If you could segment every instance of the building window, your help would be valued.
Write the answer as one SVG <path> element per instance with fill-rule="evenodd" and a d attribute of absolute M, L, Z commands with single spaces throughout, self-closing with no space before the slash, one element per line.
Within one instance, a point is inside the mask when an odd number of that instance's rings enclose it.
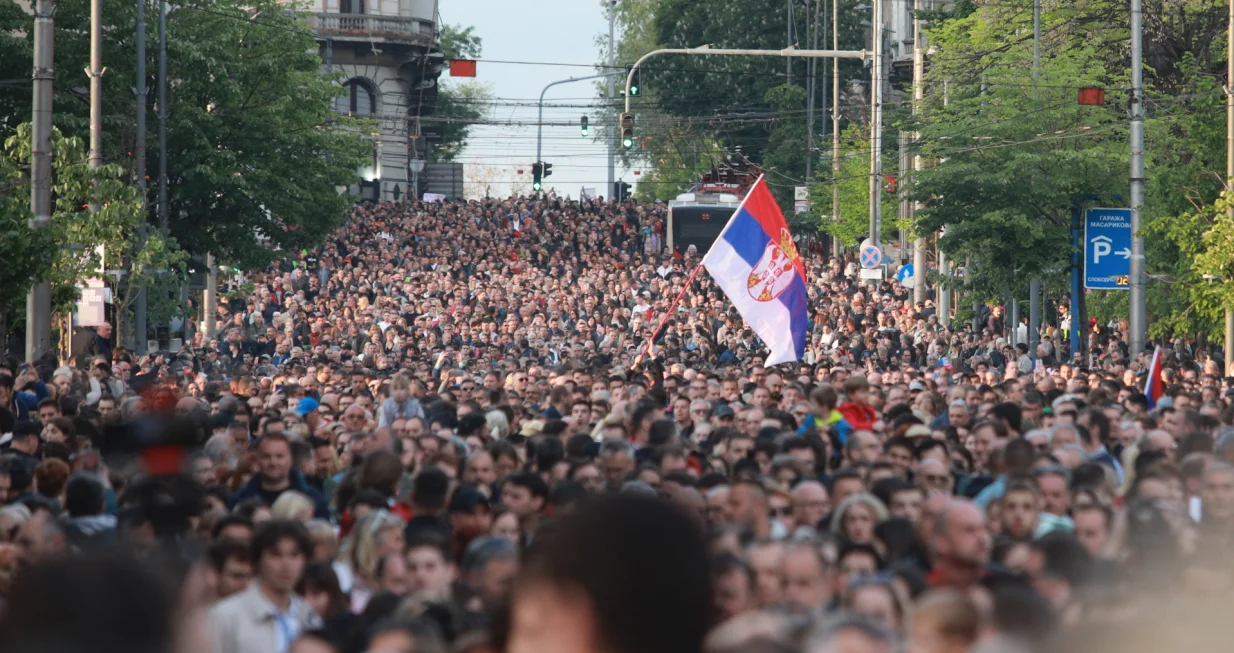
<path fill-rule="evenodd" d="M 347 113 L 354 116 L 372 116 L 375 111 L 375 100 L 374 93 L 367 84 L 357 80 L 352 80 L 345 83 L 346 95 L 339 99 L 339 103 L 342 113 Z"/>
<path fill-rule="evenodd" d="M 340 13 L 347 14 L 364 14 L 364 0 L 340 0 Z"/>

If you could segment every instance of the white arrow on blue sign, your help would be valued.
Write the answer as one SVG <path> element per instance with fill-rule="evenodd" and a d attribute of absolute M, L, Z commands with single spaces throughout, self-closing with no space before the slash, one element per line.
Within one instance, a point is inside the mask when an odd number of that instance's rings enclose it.
<path fill-rule="evenodd" d="M 897 281 L 903 286 L 907 288 L 913 288 L 915 285 L 915 267 L 911 264 L 902 265 L 897 274 Z"/>
<path fill-rule="evenodd" d="M 1116 290 L 1129 289 L 1129 281 L 1132 233 L 1130 209 L 1100 208 L 1086 209 L 1084 242 L 1085 252 L 1085 273 L 1084 284 L 1086 289 Z"/>

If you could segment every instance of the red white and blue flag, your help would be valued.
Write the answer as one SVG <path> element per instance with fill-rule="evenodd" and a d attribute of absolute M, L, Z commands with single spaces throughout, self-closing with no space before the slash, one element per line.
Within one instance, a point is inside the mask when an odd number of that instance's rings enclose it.
<path fill-rule="evenodd" d="M 770 351 L 765 362 L 766 366 L 800 360 L 804 354 L 808 324 L 807 295 L 805 270 L 782 213 L 764 180 L 761 176 L 743 200 L 720 235 L 704 257 L 702 264 Z"/>
<path fill-rule="evenodd" d="M 1163 393 L 1163 383 L 1161 377 L 1161 362 L 1160 357 L 1161 349 L 1158 345 L 1155 349 L 1148 372 L 1144 389 L 1144 393 L 1147 398 L 1148 408 L 1150 411 L 1156 408 L 1157 403 Z"/>

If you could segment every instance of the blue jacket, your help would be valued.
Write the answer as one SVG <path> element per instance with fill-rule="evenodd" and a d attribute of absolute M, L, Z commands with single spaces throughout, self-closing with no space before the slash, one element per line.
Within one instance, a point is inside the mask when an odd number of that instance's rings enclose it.
<path fill-rule="evenodd" d="M 43 399 L 48 397 L 49 393 L 45 385 L 42 381 L 37 381 L 33 385 L 34 392 L 15 390 L 12 409 L 15 416 L 19 419 L 28 419 L 30 411 L 37 412 L 39 402 Z"/>
<path fill-rule="evenodd" d="M 314 502 L 314 518 L 330 520 L 330 513 L 328 502 L 320 492 L 308 485 L 303 475 L 297 470 L 292 470 L 290 478 L 290 490 L 294 490 L 307 496 Z M 248 483 L 233 494 L 228 501 L 228 507 L 233 508 L 240 503 L 251 498 L 261 498 L 261 474 L 255 474 Z"/>

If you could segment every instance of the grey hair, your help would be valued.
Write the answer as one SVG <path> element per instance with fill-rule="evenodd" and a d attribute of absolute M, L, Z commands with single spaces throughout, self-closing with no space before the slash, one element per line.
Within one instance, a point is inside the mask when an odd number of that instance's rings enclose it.
<path fill-rule="evenodd" d="M 804 650 L 808 653 L 830 653 L 835 649 L 833 645 L 836 636 L 845 631 L 856 631 L 870 639 L 894 648 L 898 643 L 895 634 L 881 626 L 861 617 L 853 615 L 842 615 L 835 618 L 822 622 L 810 630 L 806 636 Z"/>
<path fill-rule="evenodd" d="M 640 480 L 630 480 L 623 484 L 620 491 L 621 494 L 650 497 L 655 498 L 659 496 L 657 490 L 649 484 Z"/>
<path fill-rule="evenodd" d="M 484 536 L 473 540 L 467 547 L 460 565 L 463 572 L 482 571 L 494 560 L 513 559 L 518 558 L 518 549 L 512 541 L 503 537 Z"/>
<path fill-rule="evenodd" d="M 505 414 L 498 410 L 490 410 L 485 415 L 487 435 L 495 440 L 503 440 L 509 435 L 510 429 L 509 421 Z"/>
<path fill-rule="evenodd" d="M 624 440 L 617 438 L 610 438 L 601 443 L 600 450 L 600 455 L 602 458 L 612 456 L 620 453 L 624 453 L 633 459 L 635 453 L 632 445 Z"/>
<path fill-rule="evenodd" d="M 886 520 L 889 514 L 883 503 L 873 494 L 864 492 L 851 495 L 846 498 L 834 509 L 831 524 L 832 533 L 840 533 L 843 526 L 843 519 L 846 512 L 855 505 L 859 504 L 866 505 L 874 512 L 875 522 L 880 522 Z"/>
<path fill-rule="evenodd" d="M 220 433 L 210 437 L 202 449 L 205 456 L 217 464 L 233 465 L 236 460 L 236 456 L 232 448 L 232 441 L 230 435 L 226 433 Z"/>
<path fill-rule="evenodd" d="M 1073 424 L 1067 423 L 1063 423 L 1057 425 L 1049 431 L 1049 443 L 1052 444 L 1057 434 L 1062 430 L 1070 430 L 1075 434 L 1077 441 L 1080 439 L 1080 432 Z"/>
<path fill-rule="evenodd" d="M 1234 426 L 1223 426 L 1217 431 L 1217 435 L 1214 449 L 1216 453 L 1223 455 L 1232 448 L 1234 448 Z"/>
<path fill-rule="evenodd" d="M 135 418 L 138 405 L 142 402 L 142 398 L 138 396 L 131 396 L 124 399 L 120 407 L 121 416 L 124 421 L 129 421 Z"/>

